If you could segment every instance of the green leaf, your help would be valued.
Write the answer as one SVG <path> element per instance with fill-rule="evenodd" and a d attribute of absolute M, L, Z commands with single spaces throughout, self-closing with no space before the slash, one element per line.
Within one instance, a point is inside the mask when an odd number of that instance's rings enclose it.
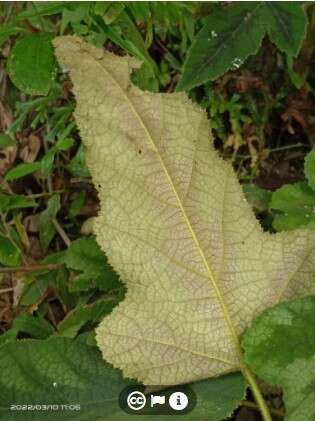
<path fill-rule="evenodd" d="M 84 204 L 86 199 L 86 193 L 85 191 L 81 191 L 79 192 L 75 192 L 72 196 L 72 200 L 70 204 L 69 212 L 69 216 L 71 217 L 75 217 L 80 211 Z"/>
<path fill-rule="evenodd" d="M 68 418 L 82 420 L 108 419 L 117 421 L 125 416 L 118 406 L 118 395 L 130 382 L 122 379 L 119 372 L 103 361 L 99 351 L 95 348 L 64 338 L 53 338 L 45 341 L 37 340 L 25 340 L 5 344 L 0 349 L 0 370 L 1 374 L 0 383 L 0 418 L 7 420 L 43 421 L 43 411 L 14 411 L 10 410 L 11 405 L 35 404 L 65 404 L 80 405 L 80 409 L 69 410 L 45 411 L 44 419 L 49 421 Z"/>
<path fill-rule="evenodd" d="M 21 300 L 21 304 L 27 306 L 31 305 L 40 301 L 44 295 L 48 287 L 54 281 L 55 275 L 54 271 L 44 273 L 37 276 L 33 276 L 27 279 L 24 285 Z"/>
<path fill-rule="evenodd" d="M 78 149 L 77 153 L 74 157 L 66 167 L 67 170 L 73 175 L 79 177 L 90 177 L 90 173 L 86 165 L 85 160 L 85 148 L 83 144 L 81 144 Z"/>
<path fill-rule="evenodd" d="M 242 186 L 247 200 L 253 207 L 255 209 L 259 212 L 263 212 L 267 210 L 268 209 L 271 198 L 272 193 L 269 191 L 261 188 L 253 184 L 247 184 Z"/>
<path fill-rule="evenodd" d="M 108 419 L 115 421 L 130 419 L 130 415 L 125 414 L 118 406 L 118 397 L 124 388 L 135 383 L 129 380 L 122 379 L 120 372 L 102 360 L 100 353 L 95 347 L 89 346 L 78 340 L 74 341 L 67 338 L 53 338 L 46 340 L 25 340 L 12 343 L 7 343 L 0 347 L 0 369 L 1 373 L 0 384 L 1 389 L 0 400 L 0 415 L 4 420 L 42 421 L 42 414 L 35 411 L 10 411 L 10 406 L 14 404 L 47 404 L 47 396 L 50 404 L 80 404 L 80 409 L 69 412 L 61 411 L 45 412 L 45 420 L 65 419 L 65 413 L 70 419 L 81 420 L 101 420 Z M 232 374 L 221 378 L 200 382 L 190 385 L 197 396 L 197 405 L 191 413 L 183 416 L 171 416 L 176 420 L 199 421 L 211 418 L 211 421 L 218 421 L 230 414 L 237 405 L 244 395 L 246 385 L 241 376 L 236 374 Z M 155 417 L 144 415 L 140 417 L 145 421 L 160 419 L 159 415 Z"/>
<path fill-rule="evenodd" d="M 204 26 L 197 35 L 189 51 L 184 65 L 182 77 L 178 85 L 178 90 L 187 90 L 207 81 L 216 79 L 228 70 L 239 68 L 248 56 L 256 53 L 266 32 L 279 49 L 284 52 L 290 57 L 297 55 L 305 36 L 307 20 L 301 2 L 236 2 L 226 8 L 217 9 L 206 18 Z"/>
<path fill-rule="evenodd" d="M 49 149 L 42 159 L 41 162 L 41 169 L 43 176 L 47 177 L 51 172 L 53 168 L 54 161 L 56 152 L 56 149 L 52 147 L 53 148 Z"/>
<path fill-rule="evenodd" d="M 36 8 L 32 8 L 29 10 L 25 10 L 19 13 L 17 17 L 20 21 L 21 20 L 42 16 L 48 16 L 61 13 L 62 12 L 66 9 L 69 8 L 73 7 L 73 2 L 69 1 L 59 1 L 55 3 L 42 1 L 43 2 L 37 2 L 36 4 Z"/>
<path fill-rule="evenodd" d="M 77 303 L 77 295 L 70 293 L 69 288 L 69 273 L 65 266 L 55 271 L 55 278 L 51 285 L 54 289 L 59 300 L 62 304 L 65 312 L 66 313 L 75 307 Z M 79 296 L 82 298 L 82 295 Z"/>
<path fill-rule="evenodd" d="M 308 181 L 309 186 L 313 189 L 315 189 L 315 148 L 313 148 L 312 151 L 307 154 L 305 158 L 305 162 L 304 169 L 305 175 Z"/>
<path fill-rule="evenodd" d="M 116 20 L 120 15 L 124 9 L 126 5 L 122 2 L 109 2 L 108 4 L 104 3 L 96 3 L 96 5 L 95 12 L 102 15 L 106 24 L 110 24 Z"/>
<path fill-rule="evenodd" d="M 245 351 L 245 359 L 247 363 L 256 374 L 265 381 L 283 388 L 286 411 L 285 421 L 313 421 L 315 417 L 315 328 L 315 297 L 312 296 L 278 305 L 258 316 L 244 337 L 243 344 Z"/>
<path fill-rule="evenodd" d="M 56 232 L 56 228 L 52 222 L 56 215 L 60 209 L 60 197 L 57 193 L 49 199 L 47 203 L 47 207 L 40 215 L 39 226 L 39 230 L 40 242 L 45 251 L 47 249 L 54 236 Z"/>
<path fill-rule="evenodd" d="M 36 207 L 37 203 L 32 199 L 27 196 L 22 195 L 8 194 L 4 193 L 0 193 L 0 210 L 4 213 L 14 209 L 19 209 L 31 207 Z"/>
<path fill-rule="evenodd" d="M 120 286 L 118 280 L 118 276 L 110 267 L 105 256 L 96 242 L 94 237 L 85 237 L 72 242 L 65 255 L 64 262 L 69 269 L 82 272 L 73 279 L 71 288 L 73 291 L 84 290 L 96 287 L 103 290 L 108 290 Z"/>
<path fill-rule="evenodd" d="M 14 320 L 13 324 L 13 328 L 19 332 L 26 333 L 30 335 L 36 339 L 44 339 L 48 337 L 55 332 L 53 326 L 46 320 L 42 318 L 26 313 L 17 316 Z"/>
<path fill-rule="evenodd" d="M 19 32 L 21 29 L 21 28 L 14 26 L 10 24 L 1 24 L 0 31 L 0 47 L 10 36 L 15 34 Z"/>
<path fill-rule="evenodd" d="M 186 415 L 175 417 L 175 419 L 191 420 L 192 421 L 202 420 L 221 421 L 232 415 L 234 409 L 240 405 L 240 401 L 245 397 L 246 388 L 247 386 L 243 376 L 237 373 L 227 375 L 216 378 L 204 380 L 196 383 L 192 383 L 190 386 L 197 396 L 197 405 L 194 410 Z M 173 421 L 173 416 L 171 418 Z"/>
<path fill-rule="evenodd" d="M 68 313 L 65 317 L 58 325 L 58 331 L 59 335 L 71 338 L 75 337 L 80 329 L 88 322 L 93 323 L 93 324 L 97 322 L 107 314 L 109 314 L 122 297 L 117 297 L 113 296 L 106 299 L 102 299 L 95 302 L 91 304 L 81 305 L 76 308 Z"/>
<path fill-rule="evenodd" d="M 257 52 L 265 33 L 265 29 L 260 20 L 260 13 L 263 6 L 262 2 L 235 2 L 227 8 L 216 9 L 205 19 L 205 23 L 203 27 L 197 35 L 188 53 L 187 59 L 184 64 L 183 74 L 177 88 L 179 90 L 187 90 L 199 85 L 207 81 L 216 79 L 230 69 L 238 69 L 248 56 Z"/>
<path fill-rule="evenodd" d="M 295 2 L 285 1 L 281 2 L 277 1 L 266 1 L 262 10 L 262 18 L 264 22 L 266 22 L 267 31 L 270 38 L 281 51 L 286 53 L 289 56 L 297 56 L 306 34 L 307 18 L 302 2 Z"/>
<path fill-rule="evenodd" d="M 287 67 L 288 73 L 292 83 L 297 89 L 301 89 L 306 82 L 305 77 L 305 75 L 301 75 L 295 71 L 294 66 L 294 60 L 292 56 L 287 56 Z"/>
<path fill-rule="evenodd" d="M 71 8 L 70 6 L 64 9 L 62 13 L 62 19 L 60 29 L 60 33 L 64 33 L 70 23 L 72 28 L 75 32 L 79 32 L 82 27 L 83 31 L 82 35 L 86 35 L 87 31 L 88 31 L 87 27 L 84 23 L 89 17 L 89 11 L 91 7 L 89 3 L 85 2 L 71 2 Z"/>
<path fill-rule="evenodd" d="M 58 151 L 66 151 L 70 149 L 74 144 L 75 142 L 73 138 L 72 138 L 67 137 L 62 139 L 62 138 L 58 140 L 55 146 Z"/>
<path fill-rule="evenodd" d="M 39 162 L 34 162 L 32 163 L 22 163 L 17 165 L 6 173 L 5 178 L 6 181 L 12 181 L 19 178 L 23 177 L 37 171 L 41 169 L 41 163 Z"/>
<path fill-rule="evenodd" d="M 157 66 L 148 53 L 145 43 L 137 27 L 129 15 L 125 10 L 122 10 L 112 25 L 103 26 L 103 30 L 110 39 L 128 52 L 132 54 L 144 63 L 141 68 L 141 76 L 135 77 L 142 89 L 151 89 L 156 91 L 158 88 L 158 81 L 156 78 L 158 71 Z"/>
<path fill-rule="evenodd" d="M 147 23 L 149 21 L 151 13 L 150 8 L 150 2 L 146 1 L 129 1 L 126 5 L 128 9 L 136 20 L 137 24 L 143 23 Z M 172 3 L 167 6 L 172 6 Z"/>
<path fill-rule="evenodd" d="M 13 342 L 16 340 L 16 337 L 18 333 L 18 330 L 16 329 L 9 329 L 9 330 L 5 332 L 0 335 L 0 347 L 6 344 L 6 343 Z M 1 408 L 0 410 L 1 411 Z M 0 413 L 1 415 L 1 412 Z"/>
<path fill-rule="evenodd" d="M 72 147 L 74 143 L 74 139 L 70 138 L 60 138 L 54 146 L 52 146 L 44 156 L 41 161 L 41 170 L 44 176 L 47 176 L 52 172 L 55 156 L 59 151 L 66 151 Z"/>
<path fill-rule="evenodd" d="M 270 208 L 281 212 L 281 213 L 275 215 L 273 222 L 273 227 L 278 231 L 291 230 L 299 228 L 315 228 L 315 215 L 314 211 L 315 207 L 315 191 L 309 187 L 306 183 L 302 182 L 290 185 L 285 185 L 273 192 L 270 204 Z"/>
<path fill-rule="evenodd" d="M 15 247 L 9 239 L 2 236 L 0 236 L 0 263 L 5 266 L 17 266 L 20 264 L 21 260 L 21 251 Z"/>
<path fill-rule="evenodd" d="M 16 141 L 13 139 L 8 135 L 4 133 L 0 133 L 0 148 L 4 148 L 12 146 L 16 146 Z"/>
<path fill-rule="evenodd" d="M 51 40 L 51 34 L 40 33 L 23 37 L 16 42 L 11 51 L 7 63 L 9 75 L 13 83 L 22 91 L 31 95 L 47 95 L 51 87 L 55 77 L 56 67 Z"/>

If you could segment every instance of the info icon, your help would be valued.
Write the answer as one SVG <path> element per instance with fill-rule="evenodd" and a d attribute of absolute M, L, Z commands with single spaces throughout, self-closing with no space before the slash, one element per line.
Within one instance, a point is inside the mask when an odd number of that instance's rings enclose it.
<path fill-rule="evenodd" d="M 169 403 L 170 407 L 176 411 L 181 411 L 185 409 L 188 405 L 189 401 L 187 396 L 186 393 L 182 392 L 175 392 L 171 394 L 169 398 Z"/>

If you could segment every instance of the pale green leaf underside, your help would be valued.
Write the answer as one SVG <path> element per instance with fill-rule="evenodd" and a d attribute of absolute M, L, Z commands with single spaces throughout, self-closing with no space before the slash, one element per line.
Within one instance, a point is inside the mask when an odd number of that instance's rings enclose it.
<path fill-rule="evenodd" d="M 74 37 L 60 37 L 55 40 L 57 57 L 62 67 L 70 71 L 77 103 L 76 118 L 83 140 L 87 147 L 87 162 L 99 193 L 101 209 L 93 227 L 98 241 L 109 260 L 129 288 L 125 299 L 97 328 L 97 340 L 105 359 L 123 370 L 125 376 L 136 378 L 147 384 L 169 384 L 189 382 L 238 370 L 242 364 L 238 338 L 257 314 L 281 300 L 310 293 L 314 288 L 311 274 L 315 269 L 315 233 L 306 230 L 274 235 L 264 233 L 245 199 L 232 167 L 220 158 L 210 142 L 210 132 L 206 115 L 182 93 L 170 94 L 155 94 L 141 91 L 130 83 L 129 74 L 135 64 L 133 59 L 114 55 L 97 49 Z"/>

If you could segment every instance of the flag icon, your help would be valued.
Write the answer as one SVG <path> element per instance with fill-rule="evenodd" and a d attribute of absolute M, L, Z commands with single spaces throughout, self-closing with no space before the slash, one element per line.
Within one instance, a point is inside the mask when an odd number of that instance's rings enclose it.
<path fill-rule="evenodd" d="M 151 407 L 152 407 L 156 404 L 165 404 L 165 396 L 153 395 L 151 395 Z"/>

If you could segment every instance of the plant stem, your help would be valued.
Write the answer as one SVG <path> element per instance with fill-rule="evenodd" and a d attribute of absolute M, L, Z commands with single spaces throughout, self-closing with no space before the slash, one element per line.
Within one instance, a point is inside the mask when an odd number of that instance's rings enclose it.
<path fill-rule="evenodd" d="M 50 192 L 45 192 L 34 194 L 28 194 L 27 197 L 30 198 L 34 199 L 43 197 L 47 196 L 51 196 L 58 193 L 62 193 L 66 191 L 65 189 L 59 189 L 61 190 L 57 190 Z"/>
<path fill-rule="evenodd" d="M 11 287 L 9 288 L 0 289 L 0 294 L 6 293 L 14 290 L 15 289 Z"/>
<path fill-rule="evenodd" d="M 0 273 L 6 273 L 25 272 L 29 272 L 47 270 L 55 270 L 60 268 L 64 265 L 60 264 L 48 264 L 44 265 L 32 265 L 28 266 L 10 267 L 0 267 Z"/>
<path fill-rule="evenodd" d="M 70 247 L 71 243 L 71 241 L 64 230 L 59 223 L 55 217 L 54 219 L 53 217 L 52 222 L 56 229 L 58 233 L 64 242 L 67 247 Z"/>
<path fill-rule="evenodd" d="M 254 402 L 246 401 L 241 401 L 241 405 L 245 407 L 250 408 L 255 410 L 260 411 L 260 409 Z M 269 408 L 270 413 L 278 417 L 284 417 L 285 415 L 284 411 L 280 410 L 282 409 Z"/>
<path fill-rule="evenodd" d="M 267 406 L 256 382 L 255 378 L 253 374 L 247 366 L 243 366 L 242 368 L 242 372 L 244 376 L 248 382 L 250 386 L 257 404 L 261 413 L 262 417 L 264 421 L 272 421 L 272 418 L 270 414 L 268 406 Z"/>

